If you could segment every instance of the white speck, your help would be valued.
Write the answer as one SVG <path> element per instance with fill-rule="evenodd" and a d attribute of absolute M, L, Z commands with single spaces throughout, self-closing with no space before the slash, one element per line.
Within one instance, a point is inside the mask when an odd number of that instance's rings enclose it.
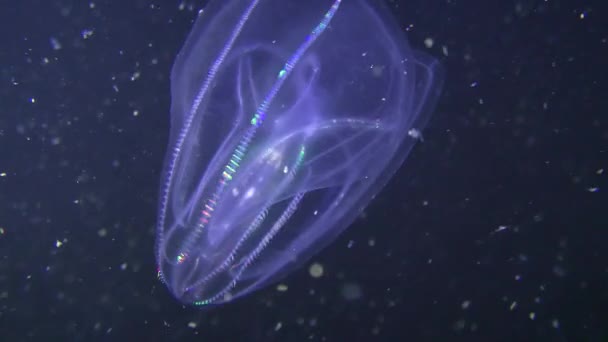
<path fill-rule="evenodd" d="M 424 140 L 422 134 L 418 129 L 413 128 L 409 130 L 408 133 L 409 136 L 415 139 L 419 139 L 422 143 Z"/>
<path fill-rule="evenodd" d="M 509 228 L 507 225 L 501 225 L 491 233 L 497 233 L 505 230 Z"/>
<path fill-rule="evenodd" d="M 444 45 L 442 48 L 442 51 L 444 56 L 448 56 L 449 55 L 448 51 L 448 47 Z"/>
<path fill-rule="evenodd" d="M 239 193 L 238 187 L 237 189 L 236 187 L 232 189 L 232 194 L 235 198 L 236 197 L 238 196 L 240 192 Z"/>
<path fill-rule="evenodd" d="M 563 277 L 565 276 L 567 272 L 566 271 L 562 266 L 558 265 L 554 265 L 552 269 L 554 275 L 558 277 Z"/>
<path fill-rule="evenodd" d="M 53 37 L 50 38 L 50 43 L 53 50 L 60 50 L 62 47 L 61 43 L 55 38 Z"/>
<path fill-rule="evenodd" d="M 51 141 L 51 145 L 55 146 L 60 144 L 61 142 L 61 138 L 59 137 L 52 137 L 50 143 Z"/>
<path fill-rule="evenodd" d="M 140 79 L 138 78 L 142 75 L 141 74 L 139 71 L 135 71 L 132 75 L 131 77 L 131 81 L 136 81 L 134 80 Z"/>
<path fill-rule="evenodd" d="M 252 197 L 255 193 L 255 189 L 256 188 L 252 187 L 248 189 L 244 197 L 246 198 L 244 199 L 248 199 Z"/>
<path fill-rule="evenodd" d="M 321 264 L 317 263 L 313 263 L 309 268 L 309 273 L 311 277 L 315 278 L 319 278 L 323 275 L 324 271 L 323 267 Z"/>
<path fill-rule="evenodd" d="M 82 31 L 81 35 L 83 39 L 87 39 L 93 35 L 94 31 L 91 29 L 86 29 Z"/>

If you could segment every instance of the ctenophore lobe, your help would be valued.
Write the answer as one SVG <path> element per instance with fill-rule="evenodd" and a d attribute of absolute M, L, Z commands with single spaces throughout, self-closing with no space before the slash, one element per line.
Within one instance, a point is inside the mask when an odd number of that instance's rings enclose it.
<path fill-rule="evenodd" d="M 440 69 L 435 60 L 410 48 L 403 33 L 380 0 L 212 0 L 200 15 L 177 58 L 171 74 L 171 134 L 161 185 L 156 250 L 160 278 L 179 301 L 199 305 L 226 302 L 269 284 L 296 268 L 329 243 L 352 222 L 404 161 L 428 119 L 441 87 Z"/>

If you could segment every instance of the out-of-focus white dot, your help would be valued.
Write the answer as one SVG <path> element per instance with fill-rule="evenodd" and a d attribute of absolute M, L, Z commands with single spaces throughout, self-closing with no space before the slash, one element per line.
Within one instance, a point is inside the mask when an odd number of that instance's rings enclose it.
<path fill-rule="evenodd" d="M 324 271 L 323 266 L 319 263 L 314 263 L 310 265 L 309 269 L 309 273 L 311 277 L 315 278 L 319 278 L 323 275 Z"/>
<path fill-rule="evenodd" d="M 356 300 L 361 298 L 362 296 L 362 291 L 361 286 L 355 283 L 346 283 L 342 286 L 341 291 L 341 295 L 345 300 L 350 301 Z"/>

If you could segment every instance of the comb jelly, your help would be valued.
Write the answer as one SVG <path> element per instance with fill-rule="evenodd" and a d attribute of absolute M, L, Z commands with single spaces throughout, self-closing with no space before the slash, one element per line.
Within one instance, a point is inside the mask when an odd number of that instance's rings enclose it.
<path fill-rule="evenodd" d="M 247 294 L 285 276 L 329 243 L 350 224 L 399 168 L 418 139 L 417 133 L 425 126 L 441 86 L 440 68 L 435 60 L 410 48 L 402 30 L 379 0 L 212 0 L 199 16 L 175 62 L 171 75 L 171 132 L 162 177 L 159 204 L 156 250 L 159 277 L 178 300 L 195 305 L 219 304 Z"/>

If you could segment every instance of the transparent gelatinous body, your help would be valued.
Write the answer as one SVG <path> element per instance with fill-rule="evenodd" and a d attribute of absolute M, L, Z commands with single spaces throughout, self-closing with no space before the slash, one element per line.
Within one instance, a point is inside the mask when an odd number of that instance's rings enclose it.
<path fill-rule="evenodd" d="M 402 31 L 380 0 L 212 0 L 197 20 L 172 69 L 171 135 L 161 186 L 156 253 L 160 277 L 180 301 L 196 304 L 221 303 L 248 293 L 278 279 L 301 264 L 330 242 L 349 225 L 395 172 L 418 140 L 439 92 L 441 79 L 437 62 L 410 48 Z"/>

